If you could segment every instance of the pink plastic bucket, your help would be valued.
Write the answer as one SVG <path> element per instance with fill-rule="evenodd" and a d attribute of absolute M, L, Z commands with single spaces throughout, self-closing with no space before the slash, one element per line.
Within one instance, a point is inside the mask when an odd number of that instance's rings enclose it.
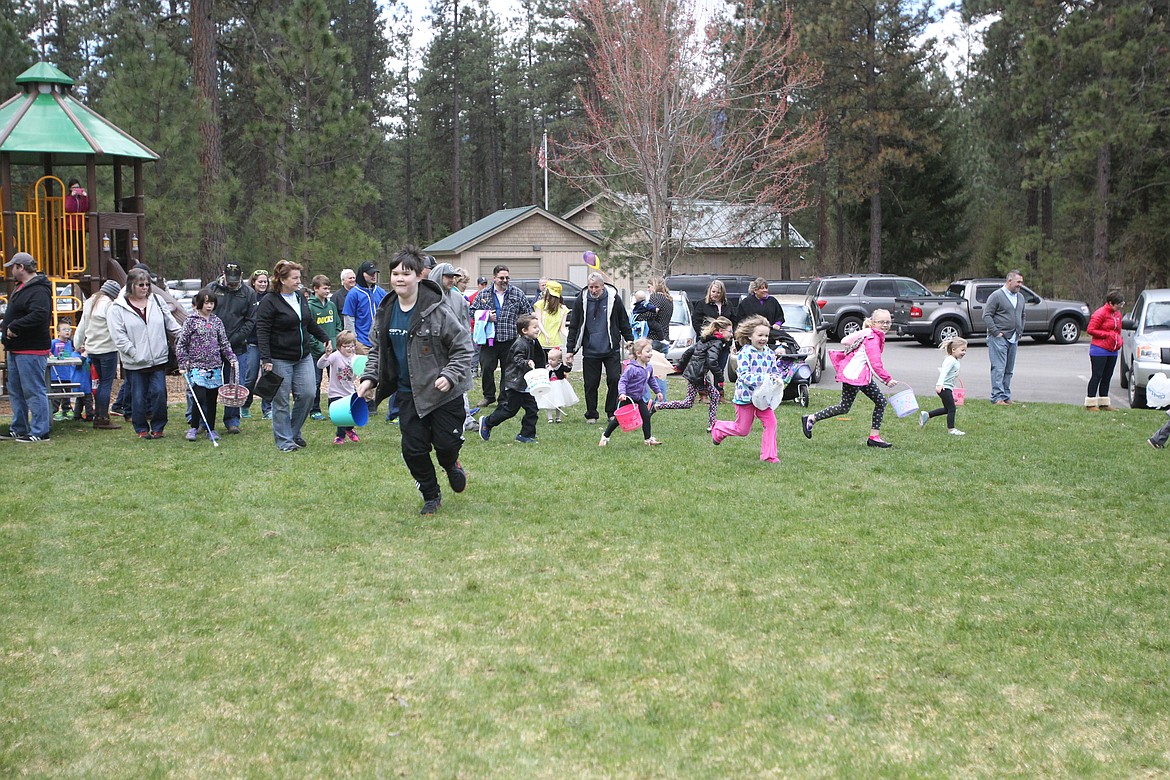
<path fill-rule="evenodd" d="M 640 428 L 642 424 L 642 420 L 639 408 L 634 402 L 628 402 L 628 405 L 620 405 L 615 412 L 615 418 L 623 431 L 632 431 Z"/>

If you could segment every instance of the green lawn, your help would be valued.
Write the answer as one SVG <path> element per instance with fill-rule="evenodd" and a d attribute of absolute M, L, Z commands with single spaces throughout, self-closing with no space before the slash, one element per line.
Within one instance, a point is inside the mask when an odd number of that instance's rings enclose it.
<path fill-rule="evenodd" d="M 862 447 L 871 405 L 860 397 L 849 421 L 823 421 L 810 443 L 799 434 L 799 408 L 780 408 L 780 467 L 758 463 L 759 431 L 713 448 L 705 432 L 705 408 L 655 415 L 655 434 L 665 446 L 644 448 L 640 434 L 617 434 L 605 451 L 579 412 L 559 427 L 540 423 L 538 446 L 515 444 L 518 420 L 495 429 L 491 443 L 469 438 L 463 452 L 471 483 L 462 496 L 446 492 L 439 516 L 420 518 L 420 499 L 399 456 L 397 428 L 372 420 L 359 444 L 333 448 L 328 423 L 308 423 L 309 450 L 285 455 L 275 449 L 267 422 L 254 419 L 219 448 L 185 442 L 175 421 L 157 443 L 73 423 L 55 423 L 51 445 L 1 444 L 0 776 L 104 778 L 149 777 L 1165 777 L 1170 771 L 1169 456 L 1144 442 L 1165 417 L 1152 410 L 1089 414 L 1076 407 L 1028 403 L 1004 410 L 976 400 L 959 411 L 966 437 L 947 437 L 941 419 L 920 432 L 914 418 L 887 417 L 888 452 Z M 837 396 L 814 390 L 814 406 Z"/>

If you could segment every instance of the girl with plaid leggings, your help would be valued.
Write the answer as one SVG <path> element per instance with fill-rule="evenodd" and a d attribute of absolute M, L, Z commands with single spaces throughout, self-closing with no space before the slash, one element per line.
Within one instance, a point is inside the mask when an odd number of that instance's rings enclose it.
<path fill-rule="evenodd" d="M 802 417 L 802 431 L 807 439 L 811 439 L 814 424 L 819 421 L 840 415 L 849 411 L 859 391 L 874 402 L 870 434 L 865 445 L 872 447 L 887 448 L 893 446 L 880 437 L 880 428 L 883 421 L 886 398 L 878 386 L 874 377 L 880 378 L 888 387 L 896 382 L 882 364 L 881 356 L 885 342 L 885 335 L 892 323 L 890 311 L 877 308 L 865 322 L 862 330 L 841 342 L 846 347 L 858 345 L 848 352 L 834 351 L 829 353 L 836 370 L 836 379 L 842 383 L 841 401 L 814 414 Z"/>
<path fill-rule="evenodd" d="M 703 329 L 699 343 L 687 351 L 680 362 L 681 370 L 688 383 L 686 398 L 682 400 L 658 403 L 657 410 L 691 409 L 698 393 L 705 390 L 708 396 L 708 433 L 715 424 L 721 393 L 709 377 L 714 376 L 721 385 L 722 373 L 720 366 L 722 353 L 729 348 L 733 325 L 725 316 L 709 320 Z"/>

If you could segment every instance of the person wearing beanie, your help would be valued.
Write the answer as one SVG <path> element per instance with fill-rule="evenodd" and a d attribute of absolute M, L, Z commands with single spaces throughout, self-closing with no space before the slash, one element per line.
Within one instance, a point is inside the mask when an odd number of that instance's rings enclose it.
<path fill-rule="evenodd" d="M 36 260 L 29 253 L 17 252 L 3 266 L 18 284 L 10 295 L 0 328 L 0 337 L 7 351 L 9 398 L 13 415 L 7 436 L 19 442 L 30 443 L 49 440 L 51 423 L 46 375 L 51 343 L 50 328 L 52 317 L 52 285 L 44 274 L 38 272 Z"/>
<path fill-rule="evenodd" d="M 225 262 L 223 275 L 209 286 L 216 300 L 215 315 L 222 323 L 230 343 L 239 375 L 236 379 L 236 384 L 245 384 L 238 378 L 250 376 L 255 367 L 251 366 L 248 359 L 248 344 L 256 329 L 256 293 L 250 286 L 244 285 L 242 268 L 236 261 Z M 223 422 L 227 434 L 236 434 L 240 432 L 241 411 L 239 407 L 224 405 Z M 222 367 L 226 381 L 230 381 L 231 361 L 225 361 Z"/>
<path fill-rule="evenodd" d="M 98 374 L 98 384 L 94 399 L 94 428 L 101 430 L 116 430 L 122 427 L 110 421 L 109 410 L 113 382 L 118 364 L 118 354 L 110 333 L 107 315 L 109 308 L 121 292 L 121 287 L 115 280 L 107 280 L 101 287 L 99 293 L 86 300 L 78 326 L 73 337 L 74 347 L 79 353 L 88 358 Z"/>
<path fill-rule="evenodd" d="M 360 344 L 359 354 L 367 354 L 371 345 L 370 329 L 374 321 L 374 316 L 381 302 L 388 293 L 377 285 L 378 270 L 374 262 L 366 261 L 359 266 L 356 276 L 356 284 L 347 294 L 342 312 L 345 329 L 354 332 Z"/>

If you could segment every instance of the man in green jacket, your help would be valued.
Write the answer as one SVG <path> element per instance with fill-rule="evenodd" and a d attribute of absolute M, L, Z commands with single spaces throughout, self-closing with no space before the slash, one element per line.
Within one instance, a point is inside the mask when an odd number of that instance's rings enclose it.
<path fill-rule="evenodd" d="M 318 274 L 311 279 L 312 294 L 308 300 L 309 308 L 319 327 L 328 335 L 330 343 L 336 349 L 336 338 L 342 329 L 342 316 L 331 299 L 331 285 L 328 276 Z M 320 408 L 321 387 L 324 369 L 315 367 L 316 389 L 313 404 L 310 411 L 310 418 L 317 421 L 326 419 Z M 326 352 L 326 344 L 313 338 L 311 342 L 311 352 L 314 363 Z"/>

